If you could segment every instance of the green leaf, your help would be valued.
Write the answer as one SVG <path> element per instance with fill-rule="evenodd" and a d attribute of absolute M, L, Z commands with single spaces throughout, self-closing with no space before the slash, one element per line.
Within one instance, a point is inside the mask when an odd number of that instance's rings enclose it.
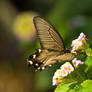
<path fill-rule="evenodd" d="M 76 85 L 73 89 L 69 90 L 69 92 L 79 92 L 80 88 L 81 90 L 81 85 L 79 84 L 80 85 Z"/>
<path fill-rule="evenodd" d="M 87 68 L 85 70 L 86 73 L 90 68 L 91 66 L 92 68 L 92 56 L 88 56 L 86 60 L 85 61 L 86 66 L 87 64 Z"/>
<path fill-rule="evenodd" d="M 72 83 L 68 82 L 70 83 L 62 83 L 59 85 L 57 87 L 55 91 L 56 92 L 66 92 L 70 89 L 70 85 L 71 85 L 76 82 L 70 82 Z"/>
<path fill-rule="evenodd" d="M 92 79 L 92 66 L 90 67 L 89 67 L 86 74 L 88 79 Z"/>
<path fill-rule="evenodd" d="M 92 80 L 87 80 L 82 83 L 78 85 L 77 85 L 72 89 L 67 92 L 92 92 Z"/>
<path fill-rule="evenodd" d="M 92 92 L 92 80 L 87 80 L 82 83 L 81 84 L 82 87 L 81 88 L 79 92 Z"/>
<path fill-rule="evenodd" d="M 91 48 L 87 48 L 86 50 L 86 54 L 89 56 L 92 56 L 92 49 Z"/>
<path fill-rule="evenodd" d="M 92 56 L 91 56 L 87 57 L 87 58 L 85 62 L 86 65 L 88 66 L 85 70 L 86 74 L 88 79 L 92 79 Z"/>
<path fill-rule="evenodd" d="M 85 62 L 85 63 L 88 67 L 91 66 L 92 66 L 92 56 L 91 56 L 87 57 L 87 58 Z"/>

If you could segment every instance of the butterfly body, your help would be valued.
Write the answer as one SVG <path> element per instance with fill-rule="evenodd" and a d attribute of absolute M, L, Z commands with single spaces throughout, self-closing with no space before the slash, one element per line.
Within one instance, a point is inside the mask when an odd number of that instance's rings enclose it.
<path fill-rule="evenodd" d="M 57 62 L 63 62 L 68 60 L 72 60 L 75 56 L 74 54 L 70 53 L 70 51 L 65 49 L 64 43 L 62 38 L 58 32 L 56 30 L 49 22 L 42 18 L 38 16 L 35 16 L 33 20 L 35 28 L 36 28 L 37 35 L 41 45 L 41 49 L 37 49 L 35 54 L 31 54 L 33 55 L 29 56 L 28 61 L 28 65 L 32 65 L 36 70 L 43 70 L 47 67 L 51 67 L 53 65 Z"/>

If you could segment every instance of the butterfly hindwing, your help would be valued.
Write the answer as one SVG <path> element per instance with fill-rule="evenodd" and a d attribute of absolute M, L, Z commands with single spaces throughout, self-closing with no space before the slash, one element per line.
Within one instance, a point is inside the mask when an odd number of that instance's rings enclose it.
<path fill-rule="evenodd" d="M 68 61 L 72 60 L 75 56 L 74 54 L 70 53 L 70 51 L 69 50 L 65 50 L 61 52 L 55 51 L 50 51 L 49 53 L 49 50 L 45 60 L 44 61 L 42 65 L 42 66 L 49 67 L 51 66 L 57 62 L 61 62 Z"/>
<path fill-rule="evenodd" d="M 67 50 L 65 50 L 61 52 L 60 53 L 55 59 L 59 61 L 57 62 L 68 61 L 72 60 L 75 56 L 74 54 L 73 54 L 69 52 L 71 51 Z"/>
<path fill-rule="evenodd" d="M 56 60 L 53 60 L 55 57 L 56 56 L 60 53 L 58 51 L 57 53 L 46 50 L 41 50 L 40 52 L 33 54 L 30 56 L 29 55 L 28 63 L 29 67 L 31 65 L 37 70 L 42 70 L 46 68 L 47 67 L 51 67 L 55 62 L 56 64 Z M 37 51 L 36 50 L 36 52 L 37 52 Z M 53 56 L 54 56 L 54 57 L 53 58 Z"/>
<path fill-rule="evenodd" d="M 50 67 L 56 63 L 57 62 L 63 62 L 69 60 L 69 61 L 73 59 L 75 56 L 74 54 L 70 53 L 70 51 L 69 50 L 65 50 L 61 52 L 56 51 L 42 50 L 40 48 L 40 52 L 38 53 L 36 53 L 30 56 L 28 60 L 29 65 L 32 65 L 36 70 L 36 71 L 40 70 L 44 70 L 46 67 Z"/>

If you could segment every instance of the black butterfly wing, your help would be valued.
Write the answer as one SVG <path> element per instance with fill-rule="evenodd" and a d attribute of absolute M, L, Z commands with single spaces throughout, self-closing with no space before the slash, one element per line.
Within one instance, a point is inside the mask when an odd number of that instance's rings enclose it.
<path fill-rule="evenodd" d="M 33 20 L 37 33 L 37 35 L 40 41 L 41 46 L 43 49 L 47 49 L 60 51 L 65 50 L 65 48 L 64 43 L 62 38 L 53 26 L 48 22 L 44 19 L 38 16 L 36 16 L 36 18 L 35 16 Z"/>

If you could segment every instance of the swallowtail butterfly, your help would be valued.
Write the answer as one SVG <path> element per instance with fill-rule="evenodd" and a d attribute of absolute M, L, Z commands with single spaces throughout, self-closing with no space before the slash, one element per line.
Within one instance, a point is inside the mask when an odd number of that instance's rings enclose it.
<path fill-rule="evenodd" d="M 41 49 L 37 49 L 34 55 L 33 53 L 30 57 L 29 55 L 28 61 L 27 61 L 29 66 L 33 65 L 32 66 L 37 70 L 35 71 L 39 70 L 43 70 L 47 67 L 51 67 L 53 65 L 57 62 L 61 62 L 68 61 L 72 60 L 75 56 L 74 54 L 70 53 L 70 50 L 66 50 L 64 44 L 63 40 L 59 33 L 57 31 L 48 21 L 43 18 L 39 16 L 37 16 L 33 18 L 33 22 L 36 30 L 39 41 L 40 41 Z"/>

